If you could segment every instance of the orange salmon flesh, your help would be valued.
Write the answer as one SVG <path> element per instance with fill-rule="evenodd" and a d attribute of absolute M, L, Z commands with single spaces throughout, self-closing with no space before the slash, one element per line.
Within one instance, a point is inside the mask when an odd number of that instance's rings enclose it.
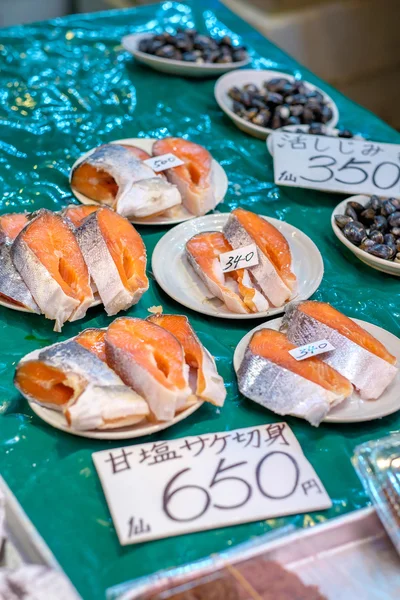
<path fill-rule="evenodd" d="M 334 308 L 330 304 L 314 301 L 309 301 L 301 303 L 298 309 L 306 314 L 314 318 L 320 322 L 336 330 L 342 335 L 372 353 L 393 365 L 397 362 L 397 359 L 389 353 L 385 346 L 365 330 L 349 318 Z"/>
<path fill-rule="evenodd" d="M 337 393 L 342 393 L 346 396 L 350 395 L 353 389 L 350 382 L 331 367 L 322 361 L 315 357 L 311 357 L 302 361 L 298 361 L 289 354 L 289 350 L 293 350 L 296 346 L 289 341 L 285 334 L 271 329 L 261 329 L 253 335 L 249 344 L 249 348 L 253 354 L 260 356 L 317 384 L 330 391 Z"/>
<path fill-rule="evenodd" d="M 118 270 L 118 272 L 125 288 L 133 292 L 140 288 L 148 288 L 148 279 L 146 275 L 146 249 L 143 240 L 140 235 L 129 221 L 108 208 L 102 208 L 97 213 L 98 224 L 109 251 Z"/>
<path fill-rule="evenodd" d="M 73 206 L 68 207 L 62 212 L 62 216 L 69 219 L 75 227 L 79 227 L 87 216 L 98 210 L 100 206 L 94 205 L 79 205 Z"/>
<path fill-rule="evenodd" d="M 203 147 L 190 141 L 179 138 L 170 137 L 159 140 L 153 145 L 153 154 L 156 155 L 171 153 L 183 161 L 185 164 L 174 168 L 174 172 L 176 176 L 185 181 L 191 189 L 209 187 L 209 174 L 211 169 L 212 159 L 211 154 Z"/>
<path fill-rule="evenodd" d="M 293 289 L 297 278 L 291 269 L 291 253 L 289 245 L 285 237 L 270 223 L 261 217 L 251 212 L 238 208 L 232 211 L 232 212 L 247 232 L 254 240 L 256 244 L 272 263 L 282 279 L 290 289 Z"/>
<path fill-rule="evenodd" d="M 105 330 L 97 329 L 87 329 L 82 332 L 75 338 L 75 342 L 79 343 L 82 346 L 94 354 L 101 360 L 106 363 L 105 344 L 105 338 L 106 332 Z"/>
<path fill-rule="evenodd" d="M 54 280 L 59 284 L 65 294 L 77 300 L 81 303 L 88 297 L 92 297 L 92 292 L 89 283 L 89 274 L 75 236 L 68 226 L 59 215 L 47 211 L 31 222 L 21 233 L 22 238 L 49 272 Z"/>
<path fill-rule="evenodd" d="M 12 241 L 16 238 L 23 228 L 28 222 L 28 215 L 21 213 L 12 213 L 0 216 L 0 236 L 2 235 Z"/>
<path fill-rule="evenodd" d="M 206 385 L 203 369 L 203 351 L 201 346 L 191 327 L 187 317 L 180 315 L 164 315 L 160 314 L 149 317 L 147 320 L 159 326 L 168 331 L 177 338 L 182 345 L 184 351 L 186 363 L 191 367 L 198 370 L 197 377 L 197 392 L 200 394 L 204 392 Z"/>
<path fill-rule="evenodd" d="M 22 393 L 32 397 L 41 402 L 61 406 L 67 404 L 74 394 L 74 390 L 66 384 L 66 376 L 60 371 L 37 360 L 23 362 L 17 369 L 15 377 L 15 381 Z"/>
<path fill-rule="evenodd" d="M 111 346 L 115 349 L 120 349 L 129 354 L 134 361 L 150 373 L 156 380 L 169 389 L 185 389 L 187 385 L 182 372 L 182 365 L 184 356 L 181 344 L 172 334 L 155 324 L 136 318 L 122 317 L 117 319 L 109 326 L 105 337 L 107 362 L 120 376 L 124 381 L 124 373 L 120 373 L 118 362 L 113 363 L 112 353 L 109 348 Z"/>

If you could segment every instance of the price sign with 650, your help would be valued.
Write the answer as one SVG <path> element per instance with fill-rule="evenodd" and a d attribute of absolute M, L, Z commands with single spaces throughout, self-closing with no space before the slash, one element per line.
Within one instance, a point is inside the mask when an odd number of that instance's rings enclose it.
<path fill-rule="evenodd" d="M 374 194 L 400 198 L 400 145 L 382 143 L 359 140 L 280 132 L 273 132 L 275 184 L 340 192 Z"/>
<path fill-rule="evenodd" d="M 98 472 L 120 542 L 123 545 L 246 522 L 328 508 L 331 502 L 314 470 L 305 457 L 294 435 L 285 423 L 275 423 L 269 425 L 133 446 L 93 453 L 93 459 Z"/>

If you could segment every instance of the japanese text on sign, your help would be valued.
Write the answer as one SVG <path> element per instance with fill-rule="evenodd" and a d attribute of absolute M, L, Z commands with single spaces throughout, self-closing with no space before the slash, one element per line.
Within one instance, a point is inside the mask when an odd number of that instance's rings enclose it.
<path fill-rule="evenodd" d="M 323 340 L 317 341 L 303 345 L 293 349 L 294 350 L 289 350 L 289 354 L 290 354 L 298 361 L 300 361 L 308 358 L 314 356 L 331 351 L 335 350 L 335 348 L 328 340 L 324 339 Z"/>
<path fill-rule="evenodd" d="M 96 452 L 93 457 L 121 544 L 131 544 L 196 531 L 331 507 L 331 502 L 312 467 L 308 462 L 290 428 L 284 423 L 275 423 L 258 427 L 215 433 Z"/>
<path fill-rule="evenodd" d="M 274 175 L 276 184 L 341 192 L 373 194 L 396 197 L 400 197 L 400 149 L 399 145 L 323 136 L 308 135 L 300 133 L 273 132 L 274 160 Z"/>
<path fill-rule="evenodd" d="M 255 244 L 250 244 L 250 245 L 242 247 L 232 251 L 220 254 L 219 258 L 223 273 L 225 273 L 244 268 L 247 268 L 259 264 L 257 248 Z"/>
<path fill-rule="evenodd" d="M 152 168 L 156 172 L 160 172 L 170 168 L 176 167 L 184 164 L 184 162 L 171 153 L 167 153 L 162 155 L 150 158 L 143 161 L 146 165 Z"/>

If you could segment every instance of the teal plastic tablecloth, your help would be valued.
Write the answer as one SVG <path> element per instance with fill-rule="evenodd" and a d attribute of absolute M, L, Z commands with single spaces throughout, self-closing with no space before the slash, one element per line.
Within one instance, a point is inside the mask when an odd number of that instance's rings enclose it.
<path fill-rule="evenodd" d="M 399 135 L 383 122 L 324 83 L 214 0 L 202 0 L 192 5 L 169 2 L 130 10 L 73 16 L 42 23 L 0 30 L 0 156 L 1 212 L 47 207 L 56 210 L 73 200 L 68 183 L 69 168 L 80 154 L 101 143 L 124 137 L 186 136 L 207 147 L 228 173 L 230 185 L 222 212 L 241 205 L 254 211 L 288 221 L 308 234 L 322 251 L 326 274 L 314 298 L 330 302 L 348 315 L 370 321 L 399 335 L 399 280 L 364 266 L 335 239 L 330 226 L 330 213 L 342 197 L 313 191 L 277 187 L 273 182 L 272 160 L 262 142 L 239 131 L 216 105 L 213 94 L 214 80 L 193 80 L 163 75 L 136 64 L 120 45 L 122 35 L 183 23 L 216 32 L 222 28 L 237 33 L 252 50 L 255 66 L 298 73 L 325 89 L 340 106 L 340 124 L 375 140 L 399 143 Z M 399 430 L 399 415 L 359 425 L 322 425 L 317 429 L 293 417 L 287 420 L 334 502 L 331 511 L 260 522 L 127 547 L 120 547 L 91 457 L 93 451 L 120 445 L 83 439 L 57 431 L 34 416 L 12 385 L 14 365 L 27 352 L 73 335 L 88 326 L 106 326 L 110 321 L 100 307 L 90 310 L 85 320 L 66 324 L 60 337 L 52 331 L 52 323 L 40 317 L 0 308 L 1 345 L 0 350 L 0 470 L 28 514 L 85 600 L 102 598 L 107 587 L 132 578 L 205 556 L 289 522 L 304 528 L 364 506 L 369 502 L 349 460 L 356 444 Z M 158 439 L 225 430 L 279 420 L 274 415 L 243 398 L 238 392 L 232 366 L 233 351 L 240 338 L 260 321 L 229 321 L 210 318 L 184 309 L 164 294 L 152 279 L 150 290 L 128 314 L 145 317 L 149 306 L 162 304 L 165 311 L 186 313 L 206 347 L 213 353 L 229 390 L 226 405 L 221 412 L 207 405 L 185 421 L 154 438 Z M 149 255 L 167 227 L 140 227 Z"/>

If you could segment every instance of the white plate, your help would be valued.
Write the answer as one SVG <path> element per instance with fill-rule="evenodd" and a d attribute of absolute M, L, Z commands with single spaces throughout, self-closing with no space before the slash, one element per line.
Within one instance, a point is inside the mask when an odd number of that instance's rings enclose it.
<path fill-rule="evenodd" d="M 168 225 L 177 224 L 195 218 L 195 215 L 191 214 L 181 205 L 167 210 L 161 215 L 140 219 L 129 219 L 131 223 L 145 225 Z M 222 202 L 226 194 L 228 187 L 228 181 L 226 173 L 220 164 L 213 159 L 212 162 L 212 176 L 215 186 L 215 193 L 217 204 Z M 153 138 L 128 138 L 111 141 L 110 143 L 136 146 L 147 152 L 151 155 L 153 144 L 158 140 Z M 102 204 L 97 202 L 78 192 L 71 185 L 71 189 L 76 198 L 83 204 L 90 205 L 97 205 L 102 206 Z M 70 175 L 70 184 L 71 182 L 71 175 L 75 168 L 98 148 L 93 148 L 78 159 L 71 168 Z"/>
<path fill-rule="evenodd" d="M 237 127 L 243 131 L 260 139 L 264 139 L 275 130 L 256 125 L 247 121 L 233 112 L 233 102 L 228 93 L 233 86 L 242 87 L 247 84 L 251 83 L 261 87 L 265 81 L 278 77 L 283 77 L 291 81 L 295 81 L 294 77 L 286 73 L 272 70 L 255 70 L 248 69 L 231 72 L 219 78 L 215 85 L 214 91 L 215 99 L 222 110 L 233 120 Z M 304 80 L 304 83 L 312 90 L 317 90 L 322 94 L 332 110 L 334 117 L 325 125 L 328 127 L 334 127 L 337 123 L 339 119 L 339 112 L 337 106 L 330 97 L 320 88 Z"/>
<path fill-rule="evenodd" d="M 168 295 L 181 304 L 200 313 L 221 318 L 232 319 L 252 319 L 266 317 L 284 312 L 284 307 L 274 308 L 264 312 L 243 314 L 231 313 L 222 301 L 216 298 L 210 298 L 210 293 L 188 262 L 185 253 L 185 244 L 192 237 L 200 232 L 213 231 L 222 231 L 223 227 L 228 219 L 229 213 L 200 217 L 175 227 L 162 237 L 154 249 L 152 259 L 152 272 L 158 283 Z M 298 280 L 298 288 L 295 299 L 307 299 L 316 291 L 319 286 L 323 276 L 324 269 L 322 257 L 314 242 L 300 230 L 289 224 L 270 217 L 263 217 L 276 227 L 288 240 L 292 254 L 292 266 Z"/>
<path fill-rule="evenodd" d="M 355 201 L 365 206 L 368 202 L 371 196 L 363 195 L 355 195 L 344 200 L 333 210 L 331 217 L 331 224 L 334 232 L 338 239 L 365 264 L 375 269 L 395 276 L 400 277 L 400 263 L 396 263 L 392 261 L 382 259 L 374 256 L 362 250 L 357 246 L 351 243 L 344 235 L 342 231 L 335 222 L 335 215 L 344 215 L 346 208 L 347 202 L 351 201 Z"/>
<path fill-rule="evenodd" d="M 132 439 L 153 434 L 168 428 L 177 423 L 183 420 L 199 409 L 203 402 L 199 401 L 185 410 L 175 416 L 171 421 L 154 424 L 146 422 L 130 426 L 109 430 L 96 430 L 82 431 L 76 430 L 70 427 L 62 413 L 52 409 L 44 407 L 32 401 L 27 401 L 34 413 L 44 421 L 55 428 L 76 436 L 94 439 L 109 440 L 115 440 Z"/>
<path fill-rule="evenodd" d="M 279 128 L 273 131 L 280 132 L 286 132 L 291 133 L 295 132 L 300 129 L 306 134 L 308 133 L 309 125 L 300 124 L 298 125 L 290 125 Z M 325 136 L 338 137 L 340 130 L 336 128 L 330 127 L 325 127 Z M 271 156 L 273 156 L 273 137 L 269 135 L 266 140 L 267 148 Z M 359 140 L 366 139 L 359 135 L 353 135 L 353 138 L 349 139 Z"/>
<path fill-rule="evenodd" d="M 387 416 L 400 410 L 400 370 L 396 377 L 380 398 L 374 401 L 363 401 L 355 391 L 351 397 L 332 409 L 322 422 L 333 423 L 351 423 L 369 421 Z M 356 323 L 362 327 L 371 334 L 385 346 L 389 352 L 397 358 L 398 363 L 400 363 L 400 339 L 387 331 L 373 324 L 357 319 L 351 319 Z M 264 328 L 279 330 L 283 318 L 277 318 L 261 325 L 253 329 L 243 337 L 237 346 L 234 355 L 233 362 L 235 371 L 237 372 L 241 363 L 248 344 L 253 334 L 257 331 Z M 319 358 L 323 359 L 323 354 Z"/>
<path fill-rule="evenodd" d="M 239 68 L 248 64 L 251 60 L 250 56 L 245 60 L 238 62 L 221 64 L 207 63 L 194 63 L 178 60 L 162 58 L 139 51 L 138 46 L 141 40 L 153 36 L 146 33 L 128 35 L 122 38 L 122 46 L 130 53 L 134 56 L 137 61 L 146 65 L 156 70 L 174 75 L 194 77 L 203 77 L 218 76 L 229 71 Z"/>

